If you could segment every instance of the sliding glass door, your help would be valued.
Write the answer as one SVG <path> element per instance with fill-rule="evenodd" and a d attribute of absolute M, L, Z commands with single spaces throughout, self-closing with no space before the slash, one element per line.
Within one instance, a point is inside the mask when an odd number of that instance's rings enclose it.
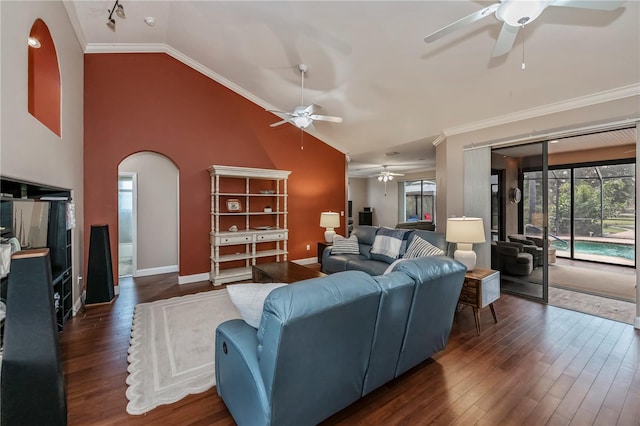
<path fill-rule="evenodd" d="M 504 216 L 504 220 L 492 221 L 492 232 L 497 238 L 492 243 L 492 268 L 500 270 L 502 291 L 546 302 L 548 301 L 548 274 L 549 252 L 548 217 L 550 188 L 548 178 L 547 153 L 547 142 L 529 144 L 492 150 L 492 168 L 495 174 L 502 176 L 497 188 L 501 196 L 492 196 L 494 203 L 502 198 L 502 209 L 497 209 Z M 497 224 L 499 229 L 493 229 Z"/>

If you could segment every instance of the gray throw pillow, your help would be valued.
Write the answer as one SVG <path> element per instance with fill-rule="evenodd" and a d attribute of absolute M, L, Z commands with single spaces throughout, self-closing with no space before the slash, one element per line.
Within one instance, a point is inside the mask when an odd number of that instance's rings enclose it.
<path fill-rule="evenodd" d="M 358 239 L 356 235 L 352 235 L 349 239 L 339 235 L 334 235 L 333 245 L 331 249 L 331 254 L 359 254 L 359 248 Z"/>
<path fill-rule="evenodd" d="M 444 251 L 421 238 L 417 236 L 415 236 L 404 254 L 403 258 L 415 258 L 429 256 L 434 256 L 445 255 Z"/>

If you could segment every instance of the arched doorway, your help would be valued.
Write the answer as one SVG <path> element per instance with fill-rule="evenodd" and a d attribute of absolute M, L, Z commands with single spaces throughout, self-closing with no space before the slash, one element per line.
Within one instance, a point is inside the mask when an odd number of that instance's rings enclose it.
<path fill-rule="evenodd" d="M 174 272 L 178 272 L 179 258 L 179 193 L 178 187 L 179 171 L 176 166 L 168 157 L 152 152 L 140 152 L 125 158 L 118 167 L 119 254 L 119 276 L 146 276 Z"/>

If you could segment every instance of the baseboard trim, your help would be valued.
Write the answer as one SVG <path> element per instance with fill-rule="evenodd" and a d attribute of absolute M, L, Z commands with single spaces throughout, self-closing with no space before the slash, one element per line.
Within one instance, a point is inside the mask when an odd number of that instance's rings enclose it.
<path fill-rule="evenodd" d="M 209 281 L 209 273 L 207 272 L 205 273 L 195 274 L 191 275 L 181 276 L 178 277 L 178 283 L 179 285 L 205 281 Z"/>
<path fill-rule="evenodd" d="M 309 258 L 306 258 L 302 259 L 292 260 L 292 262 L 298 264 L 303 265 L 314 264 L 318 263 L 317 257 L 313 257 Z"/>
<path fill-rule="evenodd" d="M 134 277 L 139 277 L 155 275 L 163 274 L 168 273 L 178 272 L 178 265 L 168 265 L 170 266 L 158 267 L 152 268 L 140 269 L 135 272 Z"/>
<path fill-rule="evenodd" d="M 634 328 L 636 329 L 640 329 L 640 315 L 638 316 L 636 316 L 634 322 Z"/>
<path fill-rule="evenodd" d="M 82 307 L 82 296 L 77 299 L 76 300 L 73 306 L 72 315 L 72 316 L 76 316 Z"/>

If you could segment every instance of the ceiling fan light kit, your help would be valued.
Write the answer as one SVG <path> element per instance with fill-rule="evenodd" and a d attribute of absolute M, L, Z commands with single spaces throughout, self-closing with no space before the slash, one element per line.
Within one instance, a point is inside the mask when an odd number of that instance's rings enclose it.
<path fill-rule="evenodd" d="M 299 64 L 298 69 L 301 74 L 301 105 L 295 107 L 292 112 L 288 112 L 275 110 L 269 110 L 284 119 L 280 121 L 272 124 L 269 127 L 275 127 L 286 123 L 290 123 L 301 129 L 305 129 L 313 125 L 313 121 L 323 121 L 339 123 L 343 121 L 342 117 L 321 115 L 315 113 L 316 108 L 321 108 L 316 104 L 304 105 L 304 78 L 305 74 L 308 70 L 308 67 L 304 64 Z"/>

